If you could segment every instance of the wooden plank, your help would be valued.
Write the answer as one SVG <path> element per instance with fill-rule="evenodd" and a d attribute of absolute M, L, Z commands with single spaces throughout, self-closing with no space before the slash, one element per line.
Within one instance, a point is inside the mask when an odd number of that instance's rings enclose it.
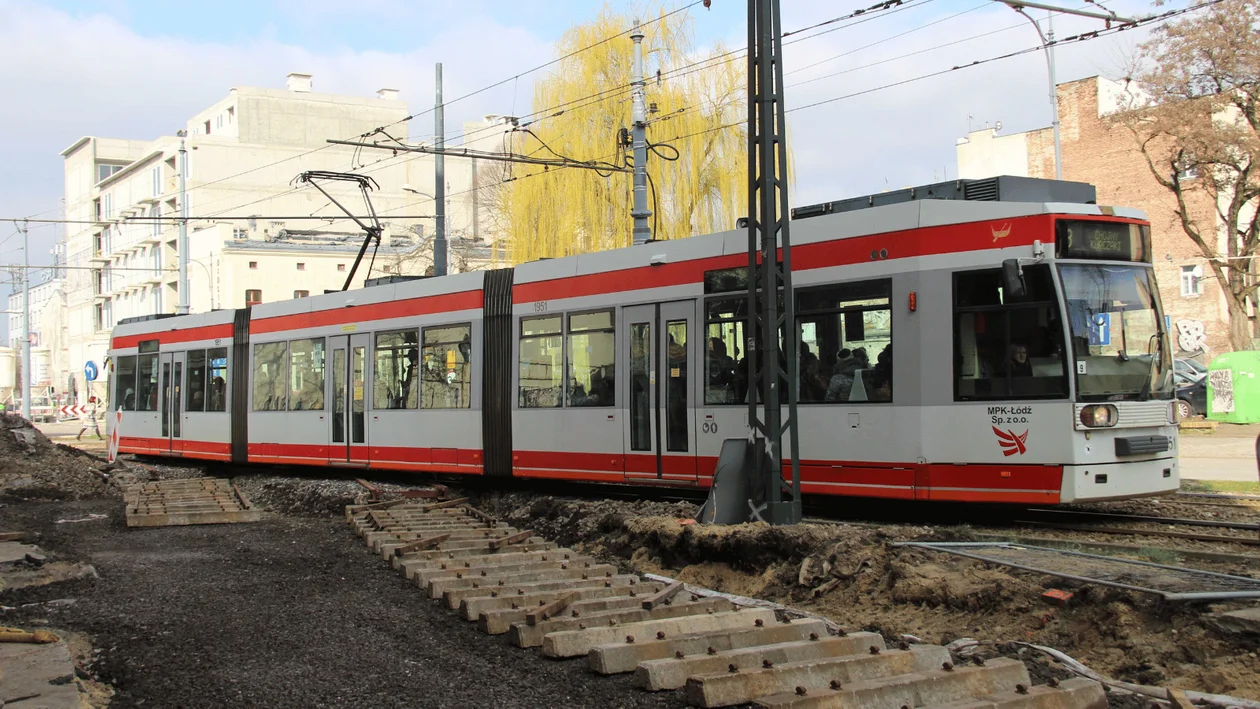
<path fill-rule="evenodd" d="M 527 541 L 534 533 L 529 530 L 525 530 L 514 534 L 489 541 L 489 549 L 496 551 L 507 546 Z"/>
<path fill-rule="evenodd" d="M 421 539 L 406 544 L 394 550 L 394 555 L 400 557 L 408 553 L 432 548 L 445 541 L 451 537 L 450 533 L 443 534 Z"/>
<path fill-rule="evenodd" d="M 465 510 L 467 514 L 478 519 L 491 527 L 497 526 L 498 522 L 496 518 L 472 506 L 465 506 Z"/>
<path fill-rule="evenodd" d="M 537 625 L 538 622 L 548 620 L 562 611 L 566 608 L 578 598 L 578 593 L 571 591 L 565 593 L 555 600 L 542 606 L 526 615 L 526 623 L 531 626 Z"/>
<path fill-rule="evenodd" d="M 422 505 L 419 509 L 424 512 L 433 511 L 443 509 L 459 507 L 467 504 L 470 499 L 466 497 L 464 497 L 433 504 Z"/>
<path fill-rule="evenodd" d="M 26 539 L 28 533 L 24 532 L 0 532 L 0 541 L 20 541 Z"/>
<path fill-rule="evenodd" d="M 662 590 L 642 602 L 642 608 L 645 610 L 652 610 L 659 605 L 667 603 L 676 595 L 683 590 L 684 585 L 683 582 L 674 582 Z"/>

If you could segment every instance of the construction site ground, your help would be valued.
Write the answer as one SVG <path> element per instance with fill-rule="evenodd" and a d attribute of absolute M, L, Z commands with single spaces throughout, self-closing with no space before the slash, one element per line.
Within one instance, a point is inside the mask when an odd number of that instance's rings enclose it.
<path fill-rule="evenodd" d="M 79 681 L 94 706 L 390 707 L 395 706 L 685 706 L 681 691 L 649 693 L 635 687 L 631 675 L 594 676 L 581 661 L 554 661 L 510 645 L 504 636 L 487 636 L 426 597 L 372 554 L 345 524 L 344 505 L 367 501 L 367 491 L 351 479 L 279 476 L 273 473 L 234 471 L 233 482 L 266 514 L 258 523 L 130 529 L 124 526 L 122 494 L 100 474 L 100 462 L 50 445 L 32 453 L 0 447 L 9 467 L 0 467 L 0 531 L 24 531 L 48 558 L 39 569 L 0 567 L 0 583 L 38 579 L 42 570 L 61 570 L 37 585 L 0 587 L 0 625 L 50 629 L 69 639 Z M 1019 642 L 1050 646 L 1114 679 L 1260 700 L 1260 633 L 1221 623 L 1222 612 L 1257 606 L 1257 601 L 1175 605 L 1148 594 L 1072 582 L 935 552 L 894 547 L 893 541 L 1014 539 L 1034 532 L 898 523 L 820 523 L 780 529 L 759 525 L 708 527 L 685 522 L 697 509 L 689 502 L 578 499 L 529 491 L 501 492 L 473 489 L 471 502 L 503 521 L 632 572 L 660 574 L 713 590 L 774 601 L 829 619 L 849 630 L 879 631 L 891 645 L 904 641 L 946 644 L 961 637 L 979 640 L 985 656 L 1019 657 L 1028 663 L 1034 684 L 1069 676 L 1060 664 L 1011 644 Z M 1036 530 L 1036 536 L 1087 549 L 1090 543 L 1134 548 L 1127 556 L 1253 577 L 1260 574 L 1258 547 Z M 1109 505 L 1124 512 L 1258 521 L 1256 509 L 1195 507 L 1168 500 L 1138 500 Z M 200 466 L 152 465 L 108 477 L 197 477 L 207 473 Z M 1145 708 L 1149 701 L 1112 692 L 1112 707 Z M 1042 595 L 1052 588 L 1074 594 L 1064 605 L 1048 604 Z M 1177 558 L 1176 549 L 1205 551 L 1214 560 Z M 53 474 L 35 471 L 42 456 Z"/>

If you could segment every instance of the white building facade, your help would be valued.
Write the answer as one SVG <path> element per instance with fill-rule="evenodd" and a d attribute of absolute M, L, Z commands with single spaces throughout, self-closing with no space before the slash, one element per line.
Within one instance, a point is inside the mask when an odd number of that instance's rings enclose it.
<path fill-rule="evenodd" d="M 364 234 L 335 203 L 311 185 L 294 179 L 306 171 L 354 172 L 372 178 L 371 202 L 385 229 L 379 250 L 369 247 L 350 287 L 360 287 L 366 278 L 392 274 L 423 275 L 431 265 L 434 166 L 432 155 L 357 149 L 326 143 L 327 139 L 351 139 L 385 125 L 392 137 L 407 141 L 409 109 L 393 89 L 382 89 L 372 98 L 314 93 L 310 74 L 289 74 L 286 89 L 240 88 L 185 122 L 186 137 L 168 136 L 142 141 L 85 136 L 64 150 L 67 233 L 63 350 L 58 370 L 77 374 L 79 399 L 86 400 L 82 369 L 89 360 L 102 366 L 112 328 L 122 318 L 175 312 L 179 302 L 179 219 L 186 207 L 189 250 L 188 297 L 191 313 L 312 295 L 344 287 Z M 447 223 L 452 271 L 489 266 L 491 234 L 487 234 L 475 163 L 448 157 L 445 163 Z M 357 185 L 347 182 L 321 183 L 333 198 L 357 215 L 369 214 Z M 465 125 L 465 133 L 501 135 L 500 118 Z M 181 139 L 186 157 L 185 205 L 180 204 Z"/>

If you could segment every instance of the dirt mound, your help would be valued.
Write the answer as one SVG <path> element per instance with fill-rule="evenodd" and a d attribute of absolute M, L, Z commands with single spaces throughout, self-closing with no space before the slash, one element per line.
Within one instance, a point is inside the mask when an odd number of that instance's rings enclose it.
<path fill-rule="evenodd" d="M 117 494 L 108 484 L 104 461 L 70 447 L 53 443 L 21 416 L 5 414 L 0 417 L 0 495 L 23 499 L 77 499 Z"/>
<path fill-rule="evenodd" d="M 238 476 L 233 481 L 252 503 L 269 511 L 284 514 L 310 516 L 338 516 L 343 514 L 346 505 L 366 503 L 369 496 L 368 491 L 353 480 L 325 479 L 302 479 L 268 476 Z"/>
<path fill-rule="evenodd" d="M 904 634 L 943 644 L 965 636 L 985 642 L 990 655 L 1005 654 L 1004 644 L 1018 640 L 1055 647 L 1104 674 L 1126 681 L 1260 698 L 1260 664 L 1254 644 L 1217 630 L 1211 614 L 1238 604 L 1198 605 L 1166 603 L 1154 596 L 1094 585 L 1086 585 L 922 549 L 895 547 L 893 541 L 968 541 L 969 529 L 907 525 L 807 524 L 782 529 L 761 524 L 715 527 L 686 523 L 696 506 L 652 502 L 580 501 L 520 494 L 486 496 L 478 504 L 513 523 L 637 571 L 662 574 L 717 590 L 775 601 L 830 618 L 845 628 L 877 631 L 896 641 Z M 1048 604 L 1041 595 L 1051 587 L 1075 593 L 1065 608 Z"/>

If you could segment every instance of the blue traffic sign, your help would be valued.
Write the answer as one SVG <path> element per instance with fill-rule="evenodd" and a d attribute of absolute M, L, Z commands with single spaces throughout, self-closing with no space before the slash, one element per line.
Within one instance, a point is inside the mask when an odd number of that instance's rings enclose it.
<path fill-rule="evenodd" d="M 87 361 L 85 365 L 84 370 L 86 380 L 90 382 L 96 380 L 98 375 L 98 370 L 96 364 L 92 361 Z"/>
<path fill-rule="evenodd" d="M 1100 313 L 1093 316 L 1089 333 L 1089 346 L 1109 346 L 1111 343 L 1111 313 Z"/>

